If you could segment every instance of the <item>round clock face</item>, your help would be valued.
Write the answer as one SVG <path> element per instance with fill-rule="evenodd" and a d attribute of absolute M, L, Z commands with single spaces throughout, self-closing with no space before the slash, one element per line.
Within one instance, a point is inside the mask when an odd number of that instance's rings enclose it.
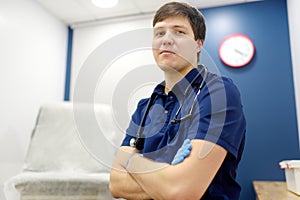
<path fill-rule="evenodd" d="M 251 39 L 245 35 L 241 34 L 234 34 L 228 36 L 224 38 L 220 45 L 219 50 L 219 55 L 223 63 L 224 62 L 228 66 L 237 68 L 240 67 L 247 65 L 252 59 L 254 55 L 254 51 L 255 51 L 254 45 Z"/>

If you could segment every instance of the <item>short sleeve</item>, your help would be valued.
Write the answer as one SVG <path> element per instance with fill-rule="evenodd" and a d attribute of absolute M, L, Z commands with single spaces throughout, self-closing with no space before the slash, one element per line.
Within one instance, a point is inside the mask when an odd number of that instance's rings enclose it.
<path fill-rule="evenodd" d="M 130 142 L 131 138 L 136 138 L 137 133 L 143 116 L 144 114 L 144 112 L 149 100 L 149 98 L 147 98 L 139 101 L 136 109 L 131 117 L 131 119 L 128 128 L 127 128 L 125 137 L 123 141 L 122 142 L 121 146 L 130 146 Z"/>
<path fill-rule="evenodd" d="M 194 135 L 194 139 L 203 139 L 217 144 L 225 149 L 236 158 L 238 157 L 239 149 L 245 134 L 246 124 L 242 107 L 240 94 L 237 87 L 234 84 L 231 79 L 225 77 L 213 76 L 207 81 L 206 85 L 203 89 L 202 94 L 198 98 L 198 105 L 193 118 L 189 131 L 189 135 Z"/>

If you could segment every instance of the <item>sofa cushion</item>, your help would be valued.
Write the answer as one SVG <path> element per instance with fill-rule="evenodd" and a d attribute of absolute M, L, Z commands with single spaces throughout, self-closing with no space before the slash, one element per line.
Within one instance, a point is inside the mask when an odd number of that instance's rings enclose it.
<path fill-rule="evenodd" d="M 73 103 L 63 102 L 64 103 L 49 104 L 43 105 L 39 112 L 35 127 L 33 131 L 29 148 L 24 165 L 24 171 L 42 172 L 49 171 L 61 171 L 88 172 L 92 173 L 103 172 L 109 172 L 113 160 L 114 154 L 120 144 L 123 134 L 117 134 L 116 128 L 114 127 L 111 107 L 104 104 L 95 105 L 79 104 L 73 105 Z"/>

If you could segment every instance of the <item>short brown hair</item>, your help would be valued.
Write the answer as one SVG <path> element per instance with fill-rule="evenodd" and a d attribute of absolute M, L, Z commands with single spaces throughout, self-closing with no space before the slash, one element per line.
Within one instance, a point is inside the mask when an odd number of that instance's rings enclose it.
<path fill-rule="evenodd" d="M 171 2 L 165 4 L 157 10 L 153 19 L 153 28 L 157 22 L 160 22 L 164 20 L 169 17 L 178 16 L 180 16 L 187 17 L 189 21 L 193 31 L 196 40 L 200 39 L 204 41 L 205 40 L 206 28 L 205 21 L 203 16 L 199 10 L 194 7 L 193 7 L 186 3 L 180 2 Z"/>

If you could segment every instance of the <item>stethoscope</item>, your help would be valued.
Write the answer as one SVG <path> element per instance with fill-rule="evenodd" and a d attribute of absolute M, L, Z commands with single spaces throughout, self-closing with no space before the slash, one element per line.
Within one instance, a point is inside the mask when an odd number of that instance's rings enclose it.
<path fill-rule="evenodd" d="M 186 89 L 183 96 L 183 99 L 177 111 L 176 112 L 173 120 L 171 120 L 171 124 L 178 124 L 186 120 L 192 116 L 193 109 L 202 88 L 207 78 L 208 72 L 207 68 L 202 65 L 197 68 L 202 68 L 200 72 L 199 70 L 197 76 L 193 79 L 192 83 Z M 136 139 L 135 138 L 131 138 L 130 143 L 130 147 L 134 147 L 138 150 L 142 150 L 144 147 L 145 138 L 141 137 L 143 132 L 146 119 L 151 107 L 155 101 L 157 97 L 157 93 L 156 95 L 152 96 L 149 101 L 146 107 L 146 111 L 145 111 L 140 124 L 137 134 Z M 185 100 L 189 94 L 189 93 L 192 88 L 192 84 L 193 84 L 194 84 L 201 75 L 204 70 L 204 73 L 202 81 L 198 88 L 198 90 L 193 100 L 193 102 L 190 108 L 188 113 L 184 116 L 179 118 L 178 117 L 184 104 Z"/>

